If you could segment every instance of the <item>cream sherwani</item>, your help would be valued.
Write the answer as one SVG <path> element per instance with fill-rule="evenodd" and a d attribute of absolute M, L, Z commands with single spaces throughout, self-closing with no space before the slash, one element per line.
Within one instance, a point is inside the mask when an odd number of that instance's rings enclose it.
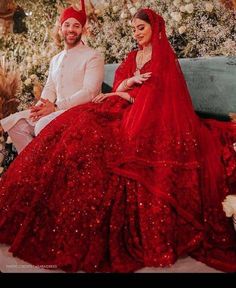
<path fill-rule="evenodd" d="M 47 124 L 65 111 L 72 107 L 89 102 L 98 94 L 100 93 L 101 87 L 104 77 L 104 60 L 100 53 L 89 47 L 80 43 L 76 47 L 66 50 L 64 50 L 55 56 L 53 58 L 50 63 L 48 79 L 42 92 L 41 97 L 57 104 L 58 110 L 42 118 L 34 123 L 29 118 L 30 114 L 30 110 L 21 111 L 11 115 L 1 120 L 1 124 L 4 130 L 8 132 L 13 139 L 14 137 L 11 132 L 16 124 L 23 123 L 22 120 L 26 121 L 29 126 L 30 124 L 30 131 L 27 132 L 31 137 L 38 134 Z M 19 152 L 24 149 L 12 139 L 14 144 Z M 22 145 L 26 147 L 27 143 Z"/>

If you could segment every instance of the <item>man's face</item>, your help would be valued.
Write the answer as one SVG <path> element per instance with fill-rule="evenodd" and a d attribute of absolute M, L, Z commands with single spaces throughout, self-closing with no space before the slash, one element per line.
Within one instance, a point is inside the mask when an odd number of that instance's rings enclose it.
<path fill-rule="evenodd" d="M 82 35 L 83 28 L 79 21 L 74 18 L 69 18 L 65 21 L 64 21 L 61 27 L 61 33 L 66 44 L 68 48 L 72 48 L 74 47 L 80 42 Z"/>

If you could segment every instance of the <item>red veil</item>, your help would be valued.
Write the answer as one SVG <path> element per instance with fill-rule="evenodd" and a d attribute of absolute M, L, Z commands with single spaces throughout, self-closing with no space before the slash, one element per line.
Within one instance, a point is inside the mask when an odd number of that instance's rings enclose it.
<path fill-rule="evenodd" d="M 125 115 L 123 123 L 123 139 L 121 153 L 116 162 L 111 164 L 113 171 L 121 175 L 131 177 L 146 187 L 152 195 L 149 199 L 152 203 L 153 209 L 157 209 L 160 199 L 169 205 L 186 221 L 202 232 L 202 236 L 207 234 L 207 241 L 216 241 L 211 239 L 218 235 L 219 246 L 235 247 L 235 237 L 232 225 L 225 216 L 221 203 L 227 193 L 232 193 L 233 183 L 229 184 L 229 180 L 226 176 L 226 154 L 233 153 L 232 142 L 234 138 L 230 132 L 233 124 L 220 122 L 213 120 L 200 120 L 194 111 L 186 82 L 175 54 L 166 36 L 164 19 L 150 9 L 143 9 L 149 17 L 152 29 L 152 56 L 150 66 L 152 77 L 138 89 L 130 92 L 135 98 L 135 102 Z M 130 76 L 130 63 L 122 64 L 115 77 L 114 88 L 118 86 L 121 81 Z M 208 228 L 216 231 L 209 237 Z M 234 269 L 236 269 L 236 259 L 234 254 Z M 177 225 L 173 218 L 173 227 Z M 231 178 L 231 182 L 236 180 Z"/>
<path fill-rule="evenodd" d="M 121 167 L 137 163 L 141 165 L 147 165 L 151 167 L 171 167 L 181 169 L 189 168 L 194 169 L 207 165 L 206 155 L 211 158 L 208 162 L 214 161 L 214 165 L 209 165 L 208 170 L 213 179 L 217 179 L 217 174 L 223 174 L 219 162 L 221 155 L 219 149 L 223 148 L 219 142 L 202 124 L 194 112 L 191 100 L 185 80 L 179 64 L 174 52 L 168 41 L 165 31 L 165 24 L 163 18 L 150 9 L 144 9 L 149 17 L 153 31 L 152 38 L 152 56 L 150 68 L 152 75 L 150 80 L 145 83 L 138 89 L 130 93 L 135 96 L 135 102 L 130 110 L 125 116 L 123 123 L 125 153 L 116 164 Z M 211 182 L 212 188 L 207 195 L 212 201 L 218 201 L 222 196 L 217 193 L 214 181 Z M 148 181 L 154 182 L 156 170 L 151 170 Z M 123 80 L 116 76 L 114 86 L 115 88 Z"/>

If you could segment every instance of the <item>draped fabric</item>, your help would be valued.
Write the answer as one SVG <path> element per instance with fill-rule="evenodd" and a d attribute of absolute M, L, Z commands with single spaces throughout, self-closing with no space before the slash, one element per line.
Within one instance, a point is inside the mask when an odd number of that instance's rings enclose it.
<path fill-rule="evenodd" d="M 144 9 L 150 18 L 153 33 L 152 40 L 153 51 L 151 60 L 142 67 L 141 73 L 152 72 L 151 78 L 142 85 L 137 85 L 128 92 L 135 98 L 134 105 L 117 96 L 111 96 L 101 104 L 87 104 L 72 108 L 53 120 L 17 158 L 11 165 L 0 181 L 0 242 L 10 245 L 10 250 L 14 255 L 35 265 L 42 265 L 46 268 L 58 268 L 68 271 L 130 272 L 146 266 L 161 267 L 173 264 L 178 258 L 188 254 L 209 265 L 223 271 L 236 272 L 236 234 L 233 227 L 232 219 L 226 218 L 221 203 L 227 194 L 235 193 L 236 167 L 236 154 L 232 146 L 236 139 L 236 124 L 220 122 L 213 120 L 201 120 L 195 115 L 186 83 L 175 55 L 166 38 L 164 20 L 150 9 Z M 117 69 L 113 87 L 114 92 L 123 80 L 133 76 L 136 69 L 136 60 L 137 51 L 132 51 Z"/>
<path fill-rule="evenodd" d="M 235 233 L 232 228 L 232 223 L 228 225 L 229 219 L 225 218 L 221 203 L 228 193 L 235 193 L 235 177 L 229 177 L 235 166 L 234 162 L 235 156 L 232 145 L 235 140 L 235 124 L 219 122 L 212 120 L 200 120 L 194 112 L 189 93 L 184 77 L 177 59 L 168 41 L 165 31 L 165 24 L 163 18 L 149 9 L 144 9 L 150 20 L 152 28 L 152 58 L 147 71 L 152 71 L 152 78 L 135 91 L 135 102 L 123 121 L 122 126 L 125 140 L 122 144 L 122 153 L 117 162 L 112 164 L 113 170 L 120 175 L 134 178 L 147 188 L 152 194 L 151 198 L 157 209 L 159 199 L 166 203 L 171 203 L 180 216 L 180 220 L 193 224 L 202 233 L 204 241 L 200 245 L 204 246 L 203 250 L 194 251 L 194 256 L 198 259 L 207 263 L 220 263 L 222 255 L 221 247 L 228 247 L 230 255 L 235 253 Z M 178 227 L 180 221 L 174 218 L 172 222 L 173 227 Z M 233 270 L 235 270 L 236 258 L 232 255 Z M 123 72 L 124 79 L 134 71 L 127 73 Z M 127 71 L 132 64 L 127 63 Z M 225 258 L 220 264 L 224 265 Z M 220 232 L 225 230 L 225 234 Z M 227 255 L 228 259 L 232 256 Z"/>

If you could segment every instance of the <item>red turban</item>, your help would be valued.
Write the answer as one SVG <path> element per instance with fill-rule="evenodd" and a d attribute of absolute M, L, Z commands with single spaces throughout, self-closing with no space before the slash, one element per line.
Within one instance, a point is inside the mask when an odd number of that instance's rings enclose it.
<path fill-rule="evenodd" d="M 82 26 L 84 27 L 85 23 L 86 23 L 87 17 L 86 15 L 84 1 L 80 1 L 82 2 L 82 10 L 76 10 L 72 7 L 66 8 L 62 13 L 60 17 L 60 22 L 61 26 L 68 18 L 74 18 L 79 21 Z"/>

